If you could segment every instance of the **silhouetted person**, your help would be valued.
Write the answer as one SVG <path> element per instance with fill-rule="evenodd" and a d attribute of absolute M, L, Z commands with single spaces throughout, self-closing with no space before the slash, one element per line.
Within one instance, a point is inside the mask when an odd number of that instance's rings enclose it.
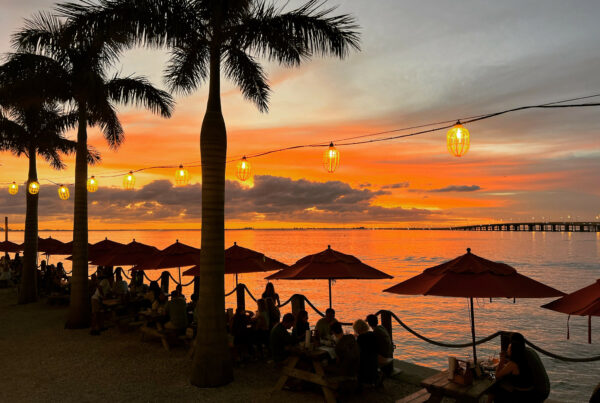
<path fill-rule="evenodd" d="M 273 299 L 273 300 L 277 307 L 281 304 L 279 296 L 275 291 L 273 283 L 268 282 L 266 285 L 265 290 L 262 295 L 263 300 L 264 299 L 269 298 Z"/>
<path fill-rule="evenodd" d="M 375 384 L 379 381 L 378 370 L 377 347 L 377 342 L 375 334 L 369 331 L 369 326 L 364 320 L 359 319 L 354 322 L 353 327 L 354 330 L 357 335 L 357 341 L 360 351 L 360 362 L 358 378 L 361 383 L 368 384 Z"/>
<path fill-rule="evenodd" d="M 282 321 L 273 327 L 270 333 L 270 348 L 274 361 L 281 362 L 285 360 L 289 355 L 289 351 L 290 347 L 296 344 L 296 340 L 288 331 L 293 325 L 295 320 L 293 314 L 288 313 L 283 316 Z"/>
<path fill-rule="evenodd" d="M 331 340 L 331 331 L 330 326 L 337 321 L 335 317 L 335 310 L 332 308 L 328 308 L 325 312 L 325 316 L 317 321 L 315 328 L 316 337 L 317 341 L 324 340 Z"/>
<path fill-rule="evenodd" d="M 297 315 L 293 330 L 292 331 L 292 335 L 300 342 L 306 341 L 305 340 L 307 330 L 310 333 L 310 326 L 308 320 L 308 312 L 305 310 L 301 310 Z"/>
<path fill-rule="evenodd" d="M 367 322 L 375 335 L 377 343 L 378 363 L 379 366 L 385 374 L 389 376 L 393 371 L 393 344 L 389 333 L 383 326 L 379 325 L 377 316 L 372 314 L 367 316 Z"/>
<path fill-rule="evenodd" d="M 330 375 L 339 376 L 356 377 L 358 373 L 360 362 L 360 350 L 355 337 L 350 334 L 344 334 L 340 322 L 336 322 L 331 325 L 331 333 L 336 343 L 335 347 L 336 361 L 327 367 L 327 371 Z"/>

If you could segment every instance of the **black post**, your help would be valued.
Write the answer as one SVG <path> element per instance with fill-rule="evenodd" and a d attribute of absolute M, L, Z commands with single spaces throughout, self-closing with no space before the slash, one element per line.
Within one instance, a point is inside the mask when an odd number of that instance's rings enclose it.
<path fill-rule="evenodd" d="M 242 283 L 240 283 L 236 285 L 237 306 L 237 308 L 242 310 L 245 311 L 245 285 Z"/>
<path fill-rule="evenodd" d="M 295 294 L 291 297 L 291 301 L 292 313 L 295 317 L 301 311 L 305 310 L 305 298 L 303 295 L 299 294 Z"/>
<path fill-rule="evenodd" d="M 329 308 L 332 308 L 332 301 L 331 284 L 332 280 L 330 279 L 328 279 L 329 287 Z"/>
<path fill-rule="evenodd" d="M 392 329 L 392 316 L 390 311 L 386 310 L 382 310 L 381 313 L 381 324 L 387 331 L 389 335 L 391 340 L 393 340 Z"/>
<path fill-rule="evenodd" d="M 473 299 L 474 298 L 470 297 L 470 306 L 471 324 L 471 328 L 473 347 L 473 352 L 474 368 L 477 368 L 477 358 L 476 354 L 475 335 L 475 329 L 474 314 Z"/>
<path fill-rule="evenodd" d="M 169 292 L 169 274 L 167 271 L 163 271 L 160 278 L 161 280 L 161 288 L 164 293 L 168 294 Z"/>
<path fill-rule="evenodd" d="M 193 293 L 199 296 L 199 288 L 200 286 L 199 277 L 197 276 L 194 277 L 193 288 Z"/>
<path fill-rule="evenodd" d="M 8 241 L 8 218 L 9 217 L 5 216 L 5 223 L 4 227 L 5 233 L 5 241 Z M 5 255 L 8 259 L 8 252 L 5 252 Z"/>

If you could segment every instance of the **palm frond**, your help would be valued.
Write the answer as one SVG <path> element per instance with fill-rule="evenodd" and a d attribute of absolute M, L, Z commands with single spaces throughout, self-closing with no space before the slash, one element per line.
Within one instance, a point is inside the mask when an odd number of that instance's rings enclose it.
<path fill-rule="evenodd" d="M 109 100 L 123 104 L 133 104 L 137 106 L 142 106 L 154 113 L 159 114 L 164 117 L 170 118 L 174 104 L 174 100 L 170 94 L 162 90 L 155 88 L 145 77 L 137 76 L 131 76 L 127 77 L 115 77 L 106 83 L 106 89 Z"/>
<path fill-rule="evenodd" d="M 207 78 L 208 74 L 209 48 L 209 44 L 202 39 L 197 39 L 188 44 L 175 47 L 171 52 L 171 57 L 164 73 L 165 81 L 168 85 L 171 91 L 187 94 L 198 88 Z"/>
<path fill-rule="evenodd" d="M 240 49 L 231 47 L 225 49 L 224 71 L 225 75 L 239 86 L 245 98 L 255 103 L 255 104 L 261 112 L 267 112 L 270 91 L 263 68 L 250 56 Z"/>
<path fill-rule="evenodd" d="M 103 99 L 93 105 L 88 105 L 88 124 L 91 126 L 96 126 L 100 128 L 111 149 L 117 149 L 123 140 L 124 132 L 116 112 L 114 108 L 107 99 Z"/>

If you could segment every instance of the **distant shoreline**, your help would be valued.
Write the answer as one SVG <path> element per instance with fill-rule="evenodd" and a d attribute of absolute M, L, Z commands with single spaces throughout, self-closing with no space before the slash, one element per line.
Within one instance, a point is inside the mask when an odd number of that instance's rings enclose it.
<path fill-rule="evenodd" d="M 444 230 L 444 231 L 453 229 L 447 227 L 433 228 L 409 228 L 405 227 L 401 228 L 395 227 L 365 228 L 367 227 L 341 228 L 323 228 L 319 227 L 311 228 L 255 228 L 249 227 L 247 228 L 226 228 L 225 231 L 242 231 L 246 230 L 261 231 L 295 231 L 318 230 L 325 230 L 329 231 L 334 230 L 437 230 L 435 231 Z M 89 229 L 88 232 L 128 231 L 201 231 L 201 228 L 193 229 L 183 229 L 179 228 L 167 229 L 146 229 L 126 228 L 124 229 Z M 72 232 L 72 229 L 39 229 L 38 232 Z M 23 229 L 9 229 L 9 232 L 24 232 Z M 4 232 L 4 228 L 0 227 L 0 232 Z"/>

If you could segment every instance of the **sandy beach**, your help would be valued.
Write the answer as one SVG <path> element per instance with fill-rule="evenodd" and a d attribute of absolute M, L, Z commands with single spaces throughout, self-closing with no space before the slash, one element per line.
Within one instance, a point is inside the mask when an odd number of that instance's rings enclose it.
<path fill-rule="evenodd" d="M 44 300 L 30 305 L 16 305 L 16 290 L 2 289 L 0 293 L 0 349 L 2 356 L 0 364 L 2 400 L 8 402 L 132 401 L 141 402 L 157 402 L 161 401 L 250 402 L 284 401 L 291 403 L 324 400 L 317 392 L 283 391 L 272 393 L 272 388 L 280 374 L 273 364 L 259 362 L 235 366 L 235 382 L 217 389 L 198 389 L 188 382 L 192 364 L 185 347 L 175 347 L 169 352 L 163 349 L 159 342 L 147 341 L 141 343 L 139 331 L 121 333 L 117 328 L 111 328 L 98 337 L 89 336 L 89 330 L 63 330 L 66 307 L 48 306 Z M 356 402 L 363 401 L 392 402 L 420 388 L 398 380 L 385 380 L 383 388 L 365 391 L 360 395 L 342 398 L 342 401 Z"/>

